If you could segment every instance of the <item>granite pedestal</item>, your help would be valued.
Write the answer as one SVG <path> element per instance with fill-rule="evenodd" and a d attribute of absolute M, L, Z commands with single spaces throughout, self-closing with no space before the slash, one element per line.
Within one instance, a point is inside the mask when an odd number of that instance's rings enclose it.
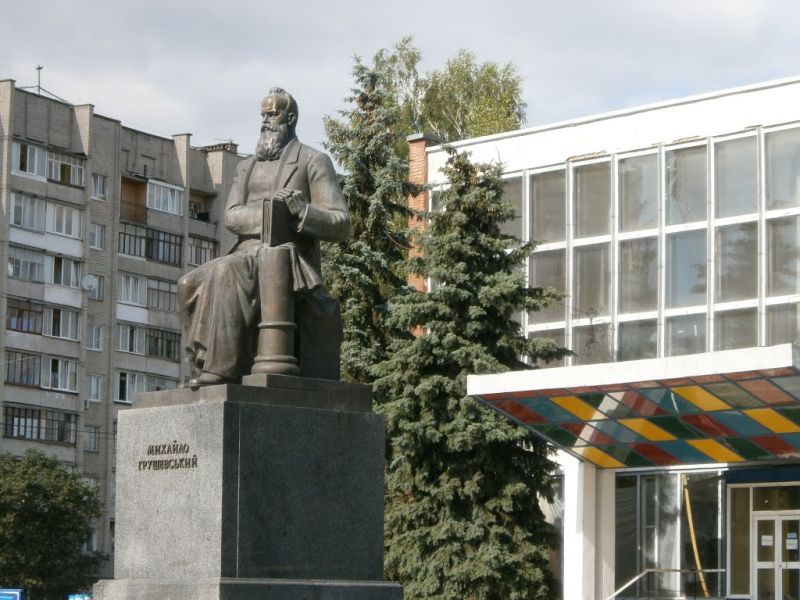
<path fill-rule="evenodd" d="M 115 579 L 99 582 L 95 587 L 95 600 L 401 600 L 402 587 L 382 581 L 383 543 L 383 476 L 384 426 L 382 417 L 371 412 L 369 388 L 352 384 L 263 374 L 249 380 L 250 385 L 226 385 L 143 394 L 118 419 Z"/>

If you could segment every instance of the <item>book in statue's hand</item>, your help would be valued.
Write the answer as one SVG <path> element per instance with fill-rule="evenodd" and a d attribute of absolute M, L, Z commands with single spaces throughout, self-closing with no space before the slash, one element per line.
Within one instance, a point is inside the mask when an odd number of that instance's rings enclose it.
<path fill-rule="evenodd" d="M 294 219 L 287 206 L 285 201 L 278 199 L 274 200 L 264 199 L 262 242 L 269 247 L 275 247 L 293 241 Z"/>

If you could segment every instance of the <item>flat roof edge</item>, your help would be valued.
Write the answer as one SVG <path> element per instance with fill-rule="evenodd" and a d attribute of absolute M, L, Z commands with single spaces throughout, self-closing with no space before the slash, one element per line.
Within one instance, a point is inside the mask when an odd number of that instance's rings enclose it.
<path fill-rule="evenodd" d="M 766 347 L 756 347 L 689 355 L 587 365 L 518 371 L 487 375 L 470 375 L 467 379 L 467 395 L 477 395 L 534 390 L 606 385 L 674 379 L 679 378 L 800 366 L 800 346 L 792 343 Z"/>

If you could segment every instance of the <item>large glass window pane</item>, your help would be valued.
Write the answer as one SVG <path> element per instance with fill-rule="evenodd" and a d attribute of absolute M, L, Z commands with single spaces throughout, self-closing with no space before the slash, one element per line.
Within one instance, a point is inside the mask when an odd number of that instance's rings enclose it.
<path fill-rule="evenodd" d="M 793 294 L 800 293 L 800 227 L 798 227 L 798 216 L 789 217 L 767 220 L 767 294 L 772 296 Z"/>
<path fill-rule="evenodd" d="M 716 217 L 724 217 L 754 213 L 757 209 L 757 144 L 755 136 L 716 143 L 715 148 L 715 165 Z"/>
<path fill-rule="evenodd" d="M 637 528 L 637 477 L 617 475 L 616 480 L 615 505 L 615 552 L 616 556 L 615 583 L 615 589 L 619 588 L 635 577 L 639 573 L 637 557 L 638 553 Z M 627 589 L 627 595 L 632 596 L 636 590 L 635 586 Z"/>
<path fill-rule="evenodd" d="M 643 555 L 642 569 L 679 569 L 680 554 L 678 513 L 680 504 L 678 474 L 665 474 L 661 475 L 649 475 L 641 477 L 642 495 L 640 509 L 642 532 L 641 548 Z M 645 579 L 646 588 L 641 595 L 650 597 L 667 598 L 677 597 L 680 590 L 680 574 L 671 572 L 649 574 Z"/>
<path fill-rule="evenodd" d="M 619 184 L 620 206 L 619 224 L 620 230 L 624 232 L 653 228 L 657 227 L 658 185 L 658 159 L 656 154 L 652 154 L 623 159 L 619 161 Z"/>
<path fill-rule="evenodd" d="M 800 311 L 800 305 L 796 304 L 786 304 L 782 305 L 767 306 L 767 336 L 766 345 L 773 345 L 785 343 L 795 343 L 798 339 L 798 314 Z"/>
<path fill-rule="evenodd" d="M 624 312 L 639 312 L 657 309 L 657 237 L 646 238 L 630 240 L 620 242 L 620 255 L 619 276 L 620 280 L 619 299 L 619 311 Z"/>
<path fill-rule="evenodd" d="M 753 511 L 770 511 L 793 510 L 800 509 L 800 486 L 794 485 L 789 486 L 759 487 L 753 487 Z"/>
<path fill-rule="evenodd" d="M 767 133 L 765 137 L 766 181 L 766 206 L 768 210 L 800 205 L 800 191 L 797 186 L 800 181 L 800 129 L 790 129 L 782 131 Z"/>
<path fill-rule="evenodd" d="M 538 331 L 529 334 L 529 338 L 540 338 L 551 339 L 558 347 L 563 348 L 565 347 L 565 329 L 561 329 Z M 556 367 L 564 366 L 567 359 L 563 358 L 549 362 L 542 360 L 537 360 L 537 366 L 541 368 Z"/>
<path fill-rule="evenodd" d="M 640 321 L 620 322 L 618 330 L 618 360 L 622 361 L 657 357 L 657 332 L 656 319 Z"/>
<path fill-rule="evenodd" d="M 707 272 L 706 257 L 706 230 L 698 230 L 667 235 L 667 254 L 666 259 L 667 276 L 666 280 L 667 290 L 666 298 L 668 308 L 705 304 L 706 300 L 706 276 Z"/>
<path fill-rule="evenodd" d="M 521 176 L 504 180 L 503 198 L 507 201 L 514 207 L 515 217 L 511 220 L 505 222 L 500 225 L 501 232 L 515 237 L 521 240 L 522 236 L 522 197 L 523 189 Z"/>
<path fill-rule="evenodd" d="M 575 237 L 587 237 L 608 234 L 610 230 L 610 210 L 611 206 L 610 197 L 611 188 L 610 171 L 610 163 L 605 162 L 576 167 L 574 173 L 575 180 L 574 201 Z"/>
<path fill-rule="evenodd" d="M 701 146 L 670 151 L 666 152 L 666 187 L 667 221 L 668 225 L 701 221 L 706 219 L 707 199 L 707 173 L 706 150 L 705 146 Z"/>
<path fill-rule="evenodd" d="M 532 239 L 538 242 L 555 242 L 565 240 L 566 232 L 566 207 L 565 184 L 565 170 L 537 174 L 530 176 L 531 212 L 531 225 Z"/>
<path fill-rule="evenodd" d="M 578 318 L 610 314 L 610 299 L 611 285 L 609 244 L 597 244 L 574 248 L 574 277 L 573 304 L 574 316 Z"/>
<path fill-rule="evenodd" d="M 612 361 L 610 326 L 609 324 L 600 324 L 577 327 L 573 327 L 573 336 L 572 349 L 575 354 L 573 358 L 573 364 L 577 365 L 594 364 L 608 362 Z"/>
<path fill-rule="evenodd" d="M 721 302 L 753 298 L 757 295 L 758 254 L 757 235 L 757 224 L 753 222 L 717 228 L 715 242 L 716 250 L 716 301 Z"/>
<path fill-rule="evenodd" d="M 724 569 L 723 552 L 723 542 L 721 534 L 721 478 L 718 472 L 695 474 L 686 474 L 682 476 L 684 487 L 682 496 L 681 527 L 681 539 L 685 541 L 682 546 L 681 568 L 685 570 L 696 570 L 698 566 L 695 556 L 695 547 L 697 552 L 700 565 L 703 569 Z M 696 573 L 684 573 L 682 589 L 686 598 L 705 598 L 705 593 L 703 583 Z M 719 598 L 724 596 L 724 573 L 705 573 L 705 586 L 711 597 Z M 690 527 L 689 510 L 692 518 Z M 692 532 L 694 536 L 694 544 L 692 544 Z"/>
<path fill-rule="evenodd" d="M 728 592 L 734 594 L 748 594 L 750 582 L 750 492 L 749 488 L 731 488 L 730 527 L 731 536 L 730 545 L 731 552 L 730 563 L 731 569 L 730 574 L 731 588 Z"/>
<path fill-rule="evenodd" d="M 666 330 L 665 334 L 666 346 L 666 356 L 672 356 L 683 355 L 706 352 L 706 314 L 701 314 L 674 317 L 666 319 Z"/>
<path fill-rule="evenodd" d="M 566 250 L 556 250 L 532 254 L 530 262 L 530 280 L 531 287 L 551 287 L 563 292 L 566 287 L 566 273 L 565 264 Z M 565 308 L 563 300 L 541 310 L 530 313 L 530 318 L 533 323 L 565 321 Z"/>
<path fill-rule="evenodd" d="M 725 350 L 757 346 L 757 317 L 756 308 L 751 309 L 735 310 L 716 313 L 715 318 L 715 350 Z"/>

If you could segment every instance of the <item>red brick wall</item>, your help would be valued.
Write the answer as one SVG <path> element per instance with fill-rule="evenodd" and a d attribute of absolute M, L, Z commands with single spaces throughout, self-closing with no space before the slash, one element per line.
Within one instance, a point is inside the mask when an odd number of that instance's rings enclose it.
<path fill-rule="evenodd" d="M 409 142 L 409 181 L 421 185 L 426 184 L 428 180 L 428 166 L 426 158 L 426 148 L 435 142 L 426 136 L 414 136 Z M 416 196 L 409 196 L 408 201 L 409 207 L 413 210 L 426 211 L 428 207 L 428 191 L 424 190 Z M 409 283 L 421 291 L 425 291 L 425 280 L 417 275 L 409 275 Z M 427 226 L 427 221 L 412 217 L 409 224 L 412 230 L 420 229 Z M 418 249 L 412 247 L 410 251 L 411 256 L 419 255 Z"/>

